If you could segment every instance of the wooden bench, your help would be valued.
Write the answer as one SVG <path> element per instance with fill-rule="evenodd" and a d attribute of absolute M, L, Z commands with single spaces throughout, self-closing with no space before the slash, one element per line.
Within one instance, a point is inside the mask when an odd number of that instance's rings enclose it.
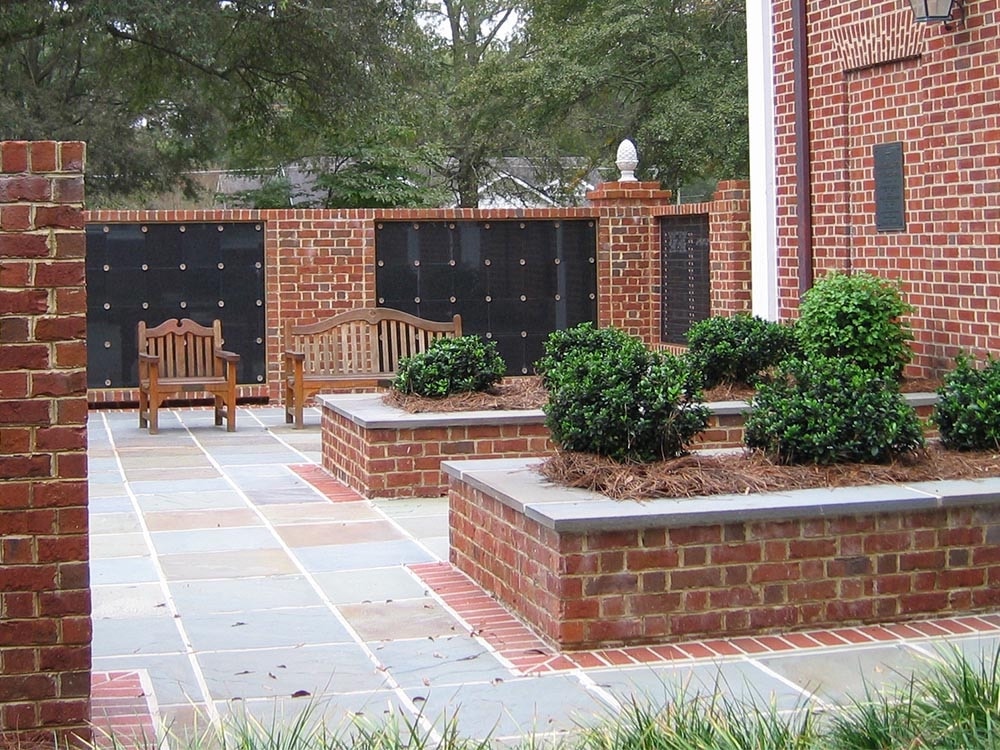
<path fill-rule="evenodd" d="M 158 433 L 158 409 L 168 397 L 185 392 L 203 392 L 214 396 L 215 424 L 220 426 L 226 419 L 227 431 L 235 431 L 236 419 L 236 380 L 239 355 L 222 349 L 223 343 L 221 321 L 215 320 L 210 328 L 189 319 L 170 319 L 154 327 L 148 327 L 144 321 L 138 322 L 139 416 L 139 427 L 148 427 L 150 435 Z"/>
<path fill-rule="evenodd" d="M 368 308 L 344 312 L 314 323 L 287 326 L 285 332 L 284 370 L 285 386 L 285 420 L 299 429 L 303 427 L 303 408 L 307 398 L 323 389 L 346 390 L 384 386 L 393 378 L 400 360 L 424 352 L 435 338 L 462 336 L 461 317 L 455 314 L 450 322 L 435 322 L 389 308 Z"/>

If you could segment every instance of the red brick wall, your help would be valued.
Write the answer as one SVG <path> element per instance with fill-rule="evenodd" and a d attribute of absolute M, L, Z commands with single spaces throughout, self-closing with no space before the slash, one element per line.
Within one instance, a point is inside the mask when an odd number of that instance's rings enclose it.
<path fill-rule="evenodd" d="M 992 610 L 1000 603 L 1000 511 L 993 506 L 805 520 L 752 522 L 684 528 L 656 528 L 559 534 L 467 484 L 450 479 L 451 561 L 528 621 L 549 640 L 567 649 L 641 644 L 914 619 L 928 616 Z"/>
<path fill-rule="evenodd" d="M 660 343 L 661 307 L 661 238 L 659 216 L 704 215 L 709 216 L 711 310 L 713 315 L 727 315 L 750 311 L 749 184 L 744 181 L 720 182 L 712 201 L 698 204 L 670 204 L 670 192 L 658 189 L 658 182 L 604 183 L 586 196 L 599 213 L 598 244 L 598 316 L 600 326 L 613 325 L 641 338 L 652 347 L 675 348 Z"/>
<path fill-rule="evenodd" d="M 88 736 L 91 654 L 86 463 L 86 322 L 84 217 L 84 144 L 77 142 L 12 142 L 0 142 L 0 444 L 0 734 L 10 733 L 15 739 L 52 741 L 53 737 Z"/>
<path fill-rule="evenodd" d="M 621 326 L 652 344 L 659 343 L 659 227 L 656 216 L 680 213 L 710 213 L 713 248 L 713 304 L 723 313 L 749 309 L 748 193 L 745 183 L 722 184 L 715 203 L 679 206 L 668 205 L 669 195 L 640 182 L 643 188 L 617 188 L 618 183 L 608 183 L 593 194 L 594 208 L 499 210 L 444 209 L 432 210 L 100 211 L 88 212 L 87 223 L 218 222 L 257 221 L 265 223 L 265 289 L 268 385 L 241 387 L 241 396 L 266 396 L 280 402 L 281 332 L 285 323 L 303 323 L 360 306 L 377 305 L 375 285 L 375 232 L 380 221 L 512 220 L 593 219 L 598 221 L 598 314 L 601 323 Z M 135 401 L 135 394 L 127 391 L 92 391 L 91 401 Z"/>
<path fill-rule="evenodd" d="M 911 373 L 922 377 L 948 368 L 957 350 L 999 353 L 1000 331 L 993 322 L 1000 313 L 1000 57 L 1000 0 L 968 0 L 965 19 L 949 31 L 940 23 L 916 24 L 906 2 L 890 1 L 831 3 L 810 0 L 807 4 L 809 119 L 811 133 L 812 249 L 816 278 L 833 269 L 866 270 L 901 282 L 905 298 L 917 308 L 912 318 L 917 356 Z M 774 0 L 779 284 L 781 317 L 793 316 L 798 305 L 795 118 L 792 54 L 792 7 L 799 0 Z M 899 141 L 904 149 L 906 231 L 876 232 L 872 146 Z"/>
<path fill-rule="evenodd" d="M 550 453 L 555 449 L 540 415 L 536 423 L 520 424 L 503 424 L 501 418 L 488 425 L 456 425 L 369 429 L 328 408 L 324 408 L 322 416 L 322 462 L 325 469 L 354 490 L 367 497 L 438 497 L 447 493 L 448 483 L 440 469 L 441 461 L 472 457 L 482 459 L 531 457 Z"/>

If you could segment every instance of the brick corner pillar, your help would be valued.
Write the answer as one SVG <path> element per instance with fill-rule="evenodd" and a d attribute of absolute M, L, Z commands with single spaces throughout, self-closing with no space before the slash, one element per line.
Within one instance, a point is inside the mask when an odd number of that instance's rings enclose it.
<path fill-rule="evenodd" d="M 78 142 L 0 141 L 0 736 L 6 742 L 60 744 L 90 740 L 91 640 L 87 505 L 85 231 L 83 213 L 85 144 Z"/>
<path fill-rule="evenodd" d="M 600 326 L 615 326 L 641 338 L 648 345 L 658 344 L 660 339 L 658 326 L 659 292 L 659 216 L 665 206 L 670 205 L 671 193 L 660 188 L 659 182 L 619 181 L 603 183 L 585 196 L 599 214 L 597 260 L 598 322 Z"/>
<path fill-rule="evenodd" d="M 719 181 L 712 199 L 710 213 L 711 315 L 734 315 L 740 313 L 750 313 L 752 309 L 750 207 L 750 182 L 745 180 Z"/>

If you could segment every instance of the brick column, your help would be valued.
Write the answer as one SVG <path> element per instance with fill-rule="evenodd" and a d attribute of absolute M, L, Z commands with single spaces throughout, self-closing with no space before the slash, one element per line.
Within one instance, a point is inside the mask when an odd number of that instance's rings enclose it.
<path fill-rule="evenodd" d="M 87 507 L 85 234 L 83 216 L 85 146 L 82 142 L 0 142 L 0 736 L 5 741 L 51 743 L 76 736 L 88 739 L 91 656 L 91 639 Z"/>
<path fill-rule="evenodd" d="M 659 273 L 660 239 L 658 213 L 670 203 L 671 192 L 660 189 L 658 182 L 605 182 L 587 194 L 587 199 L 599 212 L 597 272 L 598 304 L 598 322 L 601 327 L 615 326 L 641 338 L 648 344 L 659 344 Z"/>
<path fill-rule="evenodd" d="M 750 190 L 750 182 L 741 180 L 719 182 L 711 206 L 710 221 L 711 315 L 716 316 L 751 312 Z"/>

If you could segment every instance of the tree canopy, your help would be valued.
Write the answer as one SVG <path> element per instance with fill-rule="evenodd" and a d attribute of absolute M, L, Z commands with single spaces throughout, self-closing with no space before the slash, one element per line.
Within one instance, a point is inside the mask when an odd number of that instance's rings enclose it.
<path fill-rule="evenodd" d="M 630 136 L 639 146 L 642 175 L 674 189 L 693 182 L 743 176 L 748 168 L 744 0 L 334 0 L 14 0 L 0 5 L 0 138 L 88 141 L 88 201 L 93 205 L 140 205 L 201 167 L 248 168 L 265 173 L 292 160 L 315 164 L 323 206 L 419 205 L 452 199 L 472 207 L 501 157 L 529 157 L 550 182 L 554 200 L 572 194 L 572 186 L 595 165 L 611 166 L 618 141 Z M 280 201 L 281 184 L 271 184 L 268 199 Z"/>

